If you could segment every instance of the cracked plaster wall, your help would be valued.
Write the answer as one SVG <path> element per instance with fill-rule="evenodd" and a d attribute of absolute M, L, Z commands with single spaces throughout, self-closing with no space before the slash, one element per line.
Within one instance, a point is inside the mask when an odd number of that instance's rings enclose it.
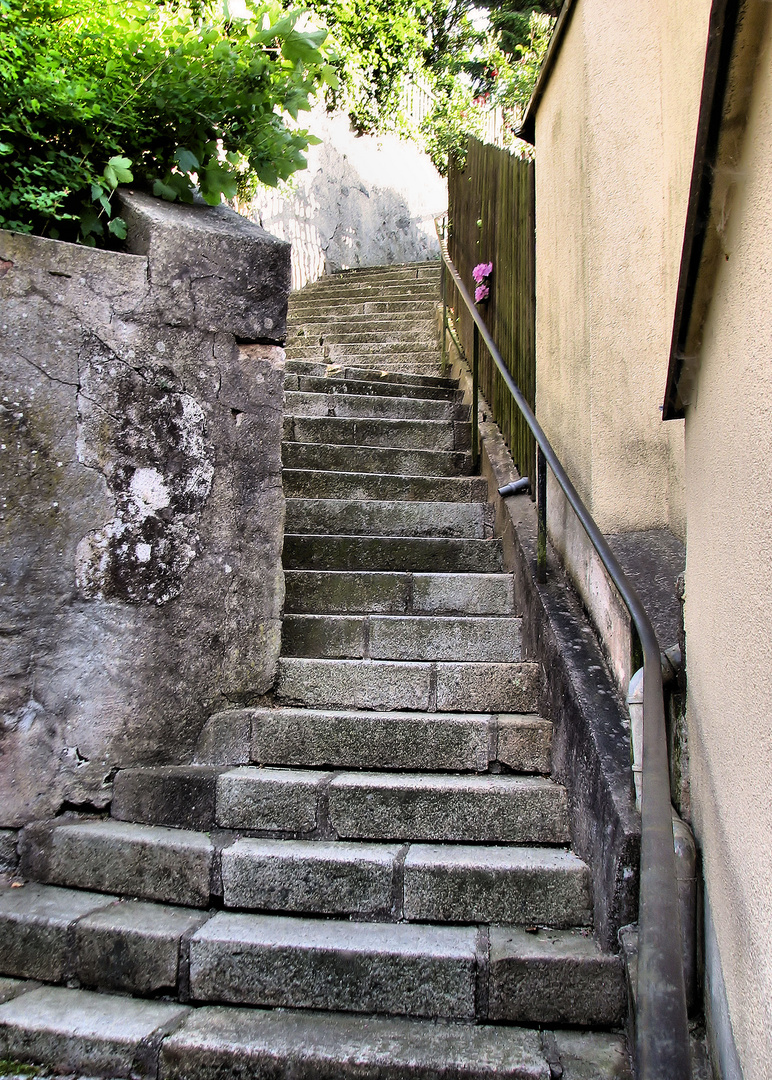
<path fill-rule="evenodd" d="M 289 246 L 224 208 L 178 207 L 128 193 L 124 197 L 131 253 L 106 252 L 0 231 L 0 827 L 14 827 L 72 805 L 102 806 L 110 800 L 113 773 L 123 765 L 187 761 L 206 717 L 217 708 L 259 696 L 273 683 L 279 650 L 283 586 L 281 555 L 284 510 L 280 457 L 285 321 L 289 282 Z"/>
<path fill-rule="evenodd" d="M 308 168 L 296 174 L 284 193 L 266 188 L 257 193 L 251 207 L 251 216 L 269 231 L 292 242 L 292 285 L 295 290 L 325 275 L 349 268 L 417 262 L 440 257 L 433 216 L 447 209 L 447 185 L 417 143 L 391 135 L 356 137 L 345 114 L 328 115 L 323 106 L 316 106 L 308 121 L 309 128 L 322 142 L 308 149 Z"/>

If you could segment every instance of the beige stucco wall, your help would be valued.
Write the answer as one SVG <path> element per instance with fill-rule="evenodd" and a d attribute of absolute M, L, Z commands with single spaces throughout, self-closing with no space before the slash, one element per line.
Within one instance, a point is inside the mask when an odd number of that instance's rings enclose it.
<path fill-rule="evenodd" d="M 706 327 L 696 389 L 686 415 L 687 567 L 685 610 L 688 670 L 688 716 L 694 821 L 704 860 L 704 871 L 735 1041 L 746 1080 L 769 1078 L 772 1041 L 772 828 L 772 721 L 772 304 L 772 30 L 769 19 L 760 59 L 724 249 Z"/>
<path fill-rule="evenodd" d="M 536 117 L 537 177 L 537 413 L 578 488 L 604 532 L 667 527 L 683 538 L 685 527 L 683 492 L 683 424 L 662 424 L 660 411 L 666 374 L 706 44 L 710 0 L 579 0 Z M 560 512 L 550 523 L 559 545 Z"/>

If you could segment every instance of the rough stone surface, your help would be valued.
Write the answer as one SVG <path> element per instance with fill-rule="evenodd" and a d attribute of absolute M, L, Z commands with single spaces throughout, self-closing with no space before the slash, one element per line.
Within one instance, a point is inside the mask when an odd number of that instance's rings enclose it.
<path fill-rule="evenodd" d="M 542 848 L 492 848 L 488 847 L 414 844 L 409 849 L 404 865 L 404 918 L 423 921 L 531 924 L 565 927 L 588 924 L 591 917 L 589 873 L 586 866 L 571 853 Z"/>
<path fill-rule="evenodd" d="M 259 763 L 365 768 L 448 770 L 453 769 L 483 771 L 487 769 L 489 748 L 488 717 L 484 715 L 391 712 L 383 713 L 373 712 L 274 709 L 252 711 L 252 758 Z"/>
<path fill-rule="evenodd" d="M 487 572 L 496 573 L 501 570 L 501 546 L 498 540 L 436 537 L 380 537 L 352 535 L 337 536 L 326 534 L 309 535 L 288 533 L 285 537 L 284 558 L 287 569 L 404 571 L 411 570 L 483 573 Z"/>
<path fill-rule="evenodd" d="M 193 1012 L 182 1027 L 164 1042 L 162 1053 L 162 1080 L 264 1080 L 283 1075 L 299 1080 L 392 1080 L 491 1080 L 549 1080 L 550 1075 L 537 1032 L 514 1028 L 483 1028 L 468 1024 L 429 1024 L 410 1020 L 339 1015 L 203 1007 Z"/>
<path fill-rule="evenodd" d="M 20 980 L 12 978 L 0 977 L 0 1004 L 19 996 L 21 994 L 37 988 L 39 984 L 33 981 Z"/>
<path fill-rule="evenodd" d="M 514 615 L 511 576 L 498 574 L 424 573 L 373 571 L 368 572 L 291 570 L 285 573 L 286 590 L 285 611 L 294 613 L 368 614 L 461 614 L 479 616 Z"/>
<path fill-rule="evenodd" d="M 234 709 L 217 713 L 210 717 L 203 728 L 196 747 L 195 761 L 204 764 L 236 765 L 250 763 L 251 715 L 248 710 Z"/>
<path fill-rule="evenodd" d="M 543 930 L 533 934 L 512 928 L 492 927 L 490 933 L 489 1018 L 497 1021 L 571 1024 L 581 1026 L 613 1026 L 621 1023 L 626 1013 L 626 994 L 621 956 L 601 951 L 592 936 L 580 932 Z"/>
<path fill-rule="evenodd" d="M 202 833 L 112 821 L 96 821 L 50 827 L 30 826 L 25 830 L 22 845 L 22 871 L 29 877 L 41 881 L 197 907 L 209 906 L 210 882 L 214 851 L 211 840 Z"/>
<path fill-rule="evenodd" d="M 492 535 L 492 517 L 485 503 L 463 502 L 422 501 L 356 500 L 352 498 L 330 499 L 317 497 L 287 500 L 286 528 L 288 533 L 327 533 L 337 535 L 348 535 L 456 537 L 475 539 L 484 539 Z"/>
<path fill-rule="evenodd" d="M 474 616 L 374 616 L 369 619 L 369 654 L 372 658 L 391 659 L 487 661 L 492 662 L 517 662 L 520 658 L 520 620 L 515 618 Z"/>
<path fill-rule="evenodd" d="M 241 839 L 222 853 L 223 894 L 225 907 L 325 914 L 390 915 L 393 903 L 393 873 L 395 860 L 402 849 L 396 846 L 315 841 L 282 841 Z"/>
<path fill-rule="evenodd" d="M 550 773 L 551 763 L 552 723 L 540 718 L 526 715 L 500 714 L 497 719 L 497 744 L 496 759 L 516 772 L 531 772 Z"/>
<path fill-rule="evenodd" d="M 0 830 L 0 873 L 13 873 L 18 863 L 18 853 L 17 848 L 18 838 L 18 834 L 17 830 L 8 829 L 6 830 Z"/>
<path fill-rule="evenodd" d="M 124 991 L 139 995 L 148 995 L 177 989 L 181 938 L 199 928 L 207 918 L 205 914 L 162 905 L 133 901 L 117 904 L 81 919 L 75 930 L 77 959 L 76 974 L 83 985 Z"/>
<path fill-rule="evenodd" d="M 0 232 L 0 259 L 8 266 L 0 281 L 0 627 L 0 739 L 0 826 L 15 826 L 53 815 L 66 805 L 102 807 L 110 801 L 114 771 L 126 765 L 172 763 L 189 757 L 205 719 L 214 709 L 268 690 L 276 671 L 283 590 L 280 550 L 283 512 L 280 449 L 284 354 L 278 344 L 238 345 L 235 337 L 279 341 L 288 285 L 288 249 L 228 213 L 127 196 L 127 212 L 142 255 L 95 250 L 36 237 Z M 256 274 L 258 249 L 276 254 Z M 206 254 L 218 264 L 218 278 L 198 257 Z M 274 332 L 256 327 L 273 318 Z M 242 308 L 254 325 L 239 322 Z"/>
<path fill-rule="evenodd" d="M 150 1002 L 54 987 L 36 989 L 0 1006 L 0 1058 L 39 1063 L 65 1073 L 90 1076 L 131 1077 L 156 1077 L 158 1047 L 164 1035 L 174 1030 L 190 1010 L 184 1006 L 162 1002 Z"/>
<path fill-rule="evenodd" d="M 262 769 L 245 767 L 225 772 L 219 778 L 217 788 L 217 823 L 222 827 L 235 829 L 242 828 L 258 831 L 276 831 L 284 833 L 304 833 L 313 831 L 317 827 L 320 790 L 330 778 L 327 774 L 300 770 Z"/>
<path fill-rule="evenodd" d="M 54 982 L 60 981 L 69 974 L 69 930 L 80 918 L 115 902 L 114 897 L 29 883 L 20 888 L 10 888 L 0 892 L 0 964 L 5 975 Z"/>
<path fill-rule="evenodd" d="M 394 709 L 407 707 L 424 711 L 429 708 L 431 664 L 403 663 L 384 661 L 334 661 L 299 658 L 280 659 L 277 696 L 288 701 L 296 701 L 309 706 L 354 707 L 366 709 Z"/>
<path fill-rule="evenodd" d="M 541 685 L 539 665 L 532 663 L 493 664 L 489 663 L 448 663 L 437 666 L 437 709 L 477 711 L 535 712 L 538 708 Z"/>
<path fill-rule="evenodd" d="M 448 452 L 468 449 L 465 444 L 456 445 L 454 428 L 465 429 L 469 424 L 458 424 L 451 421 L 367 419 L 358 420 L 320 417 L 284 417 L 284 439 L 306 443 L 334 444 L 356 446 L 398 448 Z"/>
<path fill-rule="evenodd" d="M 337 445 L 333 443 L 307 443 L 295 440 L 285 440 L 282 449 L 282 458 L 286 468 L 297 469 L 327 469 L 346 472 L 385 473 L 390 472 L 408 476 L 451 476 L 471 473 L 471 455 L 463 451 L 457 452 L 363 446 Z"/>
<path fill-rule="evenodd" d="M 191 989 L 194 1000 L 383 1013 L 395 1015 L 475 1017 L 476 929 L 381 923 L 354 923 L 265 916 L 222 914 L 217 915 L 191 938 Z"/>
<path fill-rule="evenodd" d="M 467 615 L 514 615 L 513 585 L 511 576 L 502 574 L 427 574 L 415 573 L 413 577 L 412 588 L 413 611 L 436 614 L 462 612 Z"/>
<path fill-rule="evenodd" d="M 329 787 L 329 811 L 332 825 L 340 836 L 391 839 L 407 838 L 457 842 L 568 843 L 567 804 L 565 789 L 541 778 L 520 777 L 369 773 L 352 773 L 335 776 Z"/>
<path fill-rule="evenodd" d="M 597 1080 L 601 1077 L 605 1080 L 633 1080 L 633 1072 L 627 1043 L 623 1035 L 601 1032 L 586 1032 L 567 1030 L 557 1030 L 552 1033 L 563 1070 L 563 1080 Z M 694 1080 L 700 1075 L 695 1072 Z M 706 1072 L 704 1080 L 709 1080 Z"/>
<path fill-rule="evenodd" d="M 286 390 L 285 395 L 285 409 L 295 416 L 327 416 L 364 418 L 417 419 L 443 420 L 450 419 L 465 419 L 463 407 L 459 408 L 451 401 L 423 400 L 415 398 L 406 399 L 377 395 L 356 395 L 353 391 L 349 394 L 307 393 Z"/>
<path fill-rule="evenodd" d="M 164 767 L 121 770 L 115 777 L 111 815 L 113 819 L 206 831 L 214 827 L 216 779 L 220 769 L 207 766 L 168 766 Z"/>

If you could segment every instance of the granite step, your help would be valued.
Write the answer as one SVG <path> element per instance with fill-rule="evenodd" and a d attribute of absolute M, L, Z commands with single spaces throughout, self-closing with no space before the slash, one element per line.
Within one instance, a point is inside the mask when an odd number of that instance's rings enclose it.
<path fill-rule="evenodd" d="M 61 987 L 42 987 L 30 982 L 3 979 L 0 1012 L 0 1052 L 4 1059 L 40 1065 L 45 1069 L 79 1075 L 145 1080 L 223 1080 L 227 1077 L 252 1077 L 256 1080 L 371 1080 L 377 1075 L 380 1080 L 492 1080 L 548 1080 L 556 1075 L 554 1062 L 562 1062 L 568 1078 L 594 1077 L 598 1080 L 631 1080 L 624 1038 L 614 1033 L 550 1030 L 461 1022 L 438 1023 L 407 1018 L 293 1010 L 270 1010 L 209 1005 L 190 1008 L 171 1003 Z"/>
<path fill-rule="evenodd" d="M 289 614 L 417 614 L 485 616 L 499 615 L 510 616 L 515 613 L 513 577 L 509 574 L 482 574 L 367 571 L 316 571 L 287 569 L 285 573 L 285 612 Z"/>
<path fill-rule="evenodd" d="M 289 657 L 358 658 L 380 660 L 518 662 L 521 658 L 521 619 L 501 616 L 376 615 L 286 614 L 282 629 L 282 656 Z"/>
<path fill-rule="evenodd" d="M 463 713 L 303 709 L 274 707 L 228 710 L 212 715 L 200 736 L 196 753 L 197 760 L 212 765 L 256 764 L 338 769 L 487 772 L 491 766 L 516 772 L 550 774 L 552 724 L 535 715 L 511 713 Z M 201 794 L 189 786 L 198 782 L 194 773 L 190 780 L 183 774 L 166 778 L 166 792 L 157 784 L 151 789 L 172 803 L 177 820 L 182 806 L 201 802 Z M 113 813 L 117 812 L 122 787 L 137 770 L 125 770 L 118 774 Z M 160 806 L 150 803 L 142 820 L 162 820 Z M 139 793 L 133 796 L 134 814 L 141 803 Z"/>
<path fill-rule="evenodd" d="M 422 477 L 379 474 L 284 468 L 282 474 L 285 497 L 290 498 L 425 502 L 429 501 L 462 503 L 467 502 L 487 502 L 489 489 L 483 477 Z"/>
<path fill-rule="evenodd" d="M 333 377 L 349 380 L 373 382 L 380 382 L 391 385 L 421 386 L 452 390 L 458 390 L 458 382 L 442 375 L 414 375 L 397 371 L 385 372 L 377 367 L 354 367 L 318 362 L 309 362 L 287 358 L 285 371 L 292 374 L 322 378 Z"/>
<path fill-rule="evenodd" d="M 463 395 L 461 391 L 446 387 L 407 383 L 395 383 L 382 379 L 350 379 L 339 377 L 334 373 L 320 376 L 298 374 L 290 372 L 285 375 L 285 391 L 295 391 L 305 393 L 319 393 L 343 395 L 393 397 L 431 401 L 450 402 L 461 403 Z"/>
<path fill-rule="evenodd" d="M 469 449 L 471 425 L 468 421 L 391 419 L 377 418 L 351 419 L 346 418 L 293 416 L 285 414 L 283 426 L 283 440 L 294 442 L 437 451 L 465 451 Z"/>
<path fill-rule="evenodd" d="M 422 572 L 500 573 L 502 569 L 502 548 L 500 540 L 409 536 L 403 537 L 284 533 L 283 562 L 286 569 L 333 570 L 417 571 Z"/>
<path fill-rule="evenodd" d="M 429 537 L 442 538 L 493 539 L 494 510 L 491 504 L 480 502 L 389 500 L 377 500 L 302 498 L 290 498 L 286 500 L 285 533 L 327 533 L 337 536 L 346 535 L 421 538 Z"/>
<path fill-rule="evenodd" d="M 321 354 L 334 362 L 342 362 L 354 367 L 351 357 L 368 358 L 372 365 L 379 365 L 384 358 L 398 359 L 409 363 L 413 360 L 420 362 L 437 362 L 435 342 L 418 342 L 396 338 L 390 341 L 368 342 L 357 340 L 339 344 L 327 341 L 302 340 L 288 343 L 286 349 L 288 355 L 298 358 L 313 358 Z"/>
<path fill-rule="evenodd" d="M 315 326 L 313 333 L 306 333 L 305 329 L 293 326 L 286 339 L 288 347 L 304 343 L 307 339 L 312 343 L 335 345 L 360 344 L 371 346 L 398 344 L 408 345 L 413 344 L 428 348 L 436 348 L 437 340 L 436 330 L 432 322 L 428 320 L 416 324 L 399 318 L 395 318 L 380 327 L 374 327 L 370 321 L 349 327 L 342 327 L 328 320 L 325 330 Z"/>
<path fill-rule="evenodd" d="M 348 333 L 360 330 L 364 333 L 373 332 L 379 333 L 393 328 L 410 331 L 419 330 L 434 335 L 432 340 L 436 342 L 437 324 L 435 309 L 431 305 L 424 310 L 407 311 L 376 314 L 352 313 L 339 313 L 337 309 L 328 311 L 319 312 L 317 308 L 306 308 L 302 319 L 298 319 L 296 311 L 292 313 L 290 334 L 294 336 L 312 336 L 331 331 Z"/>
<path fill-rule="evenodd" d="M 467 451 L 438 451 L 407 448 L 338 445 L 331 443 L 313 443 L 285 440 L 282 444 L 282 460 L 284 468 L 322 470 L 341 472 L 372 473 L 419 477 L 428 475 L 446 477 L 463 476 L 471 474 L 471 454 Z"/>
<path fill-rule="evenodd" d="M 302 298 L 300 294 L 296 298 L 290 298 L 289 315 L 290 321 L 310 316 L 318 316 L 325 318 L 349 315 L 379 316 L 393 314 L 402 314 L 411 315 L 417 313 L 432 315 L 437 311 L 437 300 L 433 298 L 387 299 L 358 298 L 354 297 L 346 300 L 338 298 L 328 311 L 317 301 Z"/>
<path fill-rule="evenodd" d="M 523 662 L 510 664 L 391 661 L 371 660 L 329 660 L 286 657 L 279 660 L 279 672 L 276 695 L 281 704 L 293 704 L 316 708 L 354 708 L 358 709 L 468 712 L 538 712 L 540 689 L 540 670 L 537 664 Z"/>
<path fill-rule="evenodd" d="M 466 420 L 469 415 L 469 406 L 449 401 L 376 395 L 357 395 L 350 393 L 314 392 L 310 393 L 285 390 L 284 403 L 285 412 L 294 416 L 330 416 L 348 418 L 376 418 L 422 420 Z"/>

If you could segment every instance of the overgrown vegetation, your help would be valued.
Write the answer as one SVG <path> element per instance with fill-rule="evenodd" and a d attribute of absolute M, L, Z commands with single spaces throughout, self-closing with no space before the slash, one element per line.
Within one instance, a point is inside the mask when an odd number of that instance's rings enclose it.
<path fill-rule="evenodd" d="M 207 202 L 216 204 L 257 180 L 272 185 L 305 165 L 303 153 L 313 139 L 301 128 L 287 125 L 285 113 L 296 119 L 323 83 L 335 91 L 338 81 L 325 47 L 326 31 L 304 25 L 300 11 L 282 11 L 280 3 L 226 0 L 221 5 L 199 0 L 124 0 L 0 0 L 0 227 L 93 244 L 124 238 L 126 226 L 114 210 L 113 197 L 117 185 L 130 182 L 165 198 L 192 201 L 195 186 Z"/>

